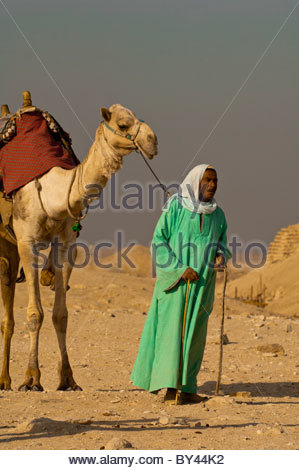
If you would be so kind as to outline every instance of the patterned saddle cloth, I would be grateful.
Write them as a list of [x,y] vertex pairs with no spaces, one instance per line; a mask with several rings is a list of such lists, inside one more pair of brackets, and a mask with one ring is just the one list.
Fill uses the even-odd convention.
[[35,178],[41,176],[52,168],[56,166],[66,169],[72,169],[80,163],[72,149],[70,137],[50,114],[35,107],[31,107],[22,109],[12,116],[4,125],[0,131],[0,171],[2,175],[4,190],[7,195],[20,188]]

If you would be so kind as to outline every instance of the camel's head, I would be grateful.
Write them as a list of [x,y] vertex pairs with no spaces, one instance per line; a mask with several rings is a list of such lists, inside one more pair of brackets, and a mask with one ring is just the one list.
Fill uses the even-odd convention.
[[132,111],[119,104],[114,104],[109,109],[101,107],[101,111],[104,121],[103,131],[104,136],[108,143],[124,156],[130,153],[137,148],[148,158],[151,159],[157,154],[157,137],[151,128],[144,122],[139,120]]

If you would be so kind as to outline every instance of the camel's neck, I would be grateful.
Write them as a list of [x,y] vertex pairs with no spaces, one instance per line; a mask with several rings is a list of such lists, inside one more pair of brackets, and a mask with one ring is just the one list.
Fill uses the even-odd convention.
[[87,156],[81,164],[76,168],[76,174],[70,196],[70,208],[76,212],[83,209],[87,196],[93,197],[100,196],[101,191],[105,186],[109,178],[122,167],[122,159],[121,150],[118,154],[114,148],[108,144],[104,137],[102,123],[97,131],[95,140],[90,149]]

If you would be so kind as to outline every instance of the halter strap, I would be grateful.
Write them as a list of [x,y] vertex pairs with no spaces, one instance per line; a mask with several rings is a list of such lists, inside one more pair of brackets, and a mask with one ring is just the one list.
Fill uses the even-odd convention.
[[104,125],[112,132],[117,135],[127,139],[134,143],[134,144],[137,149],[137,146],[135,142],[135,140],[139,132],[140,128],[142,122],[144,122],[143,120],[139,120],[139,125],[136,133],[135,136],[132,135],[128,133],[127,134],[123,134],[117,130],[112,128],[104,119]]

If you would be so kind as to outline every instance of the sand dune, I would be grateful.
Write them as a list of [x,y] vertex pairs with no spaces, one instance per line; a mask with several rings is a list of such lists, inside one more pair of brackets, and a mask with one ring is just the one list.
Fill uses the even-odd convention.
[[128,273],[140,277],[151,277],[153,273],[152,264],[152,260],[149,248],[145,246],[141,245],[135,245],[128,251],[126,256],[129,261],[126,261],[126,258],[121,256],[127,249],[123,249],[121,253],[120,252],[116,252],[113,254],[102,259],[101,261],[103,265],[112,265],[111,269],[116,271]]
[[273,262],[267,262],[263,268],[257,269],[253,269],[237,279],[231,281],[228,285],[227,292],[229,296],[234,297],[235,293],[235,288],[237,287],[239,296],[249,297],[251,288],[253,286],[255,296],[260,285],[260,279],[262,276],[262,282],[266,287],[266,291],[265,296],[267,304],[265,308],[265,312],[270,312],[277,313],[288,316],[299,316],[299,249],[290,256],[284,259]]

